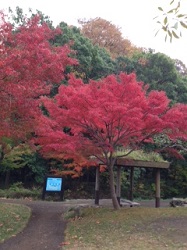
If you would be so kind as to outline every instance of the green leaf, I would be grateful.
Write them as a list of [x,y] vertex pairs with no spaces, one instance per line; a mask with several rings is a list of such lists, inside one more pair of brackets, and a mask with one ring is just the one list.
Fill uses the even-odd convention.
[[165,37],[165,43],[167,40],[167,33]]
[[163,26],[162,25],[162,29],[166,32],[167,31],[167,27]]
[[173,36],[172,38],[172,32],[171,34],[170,30],[168,30],[168,34],[170,38],[170,44],[172,41]]
[[180,21],[180,23],[182,27],[187,28],[187,24],[183,23],[185,22]]
[[160,7],[157,8],[161,11],[162,11],[164,10]]
[[176,38],[178,39],[180,37],[173,31],[172,30],[172,35]]
[[168,20],[167,15],[164,19],[164,24],[166,25]]
[[177,17],[177,13],[179,12],[179,9],[176,9],[175,14]]
[[172,0],[170,3],[170,5],[172,5],[174,1],[175,0]]
[[184,14],[180,14],[176,16],[178,17],[178,18],[186,16]]
[[168,30],[168,34],[171,38],[172,37],[172,33]]
[[153,18],[153,20],[158,18],[160,16],[157,16]]
[[155,38],[157,35],[160,30],[157,30],[156,34],[155,32]]
[[171,9],[171,10],[167,12],[168,14],[173,13],[174,9]]
[[177,8],[181,7],[180,6],[180,2],[179,0]]

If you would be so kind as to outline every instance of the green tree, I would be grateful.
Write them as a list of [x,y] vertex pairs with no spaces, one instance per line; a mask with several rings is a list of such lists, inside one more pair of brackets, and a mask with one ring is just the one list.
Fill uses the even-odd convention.
[[120,57],[116,59],[116,73],[119,73],[121,71],[125,71],[128,73],[136,72],[138,80],[142,81],[149,85],[150,90],[156,89],[154,90],[162,90],[166,92],[168,97],[174,102],[181,102],[186,103],[187,101],[186,97],[187,93],[187,78],[184,76],[177,70],[175,61],[170,58],[164,54],[160,53],[155,53],[151,50],[149,50],[144,52],[135,54],[132,58]]
[[91,41],[80,33],[80,31],[77,27],[73,26],[68,26],[66,23],[62,22],[58,25],[62,31],[61,35],[57,36],[53,42],[57,46],[63,45],[68,43],[72,46],[70,47],[76,52],[72,56],[79,60],[79,64],[73,67],[73,70],[71,69],[77,76],[81,78],[86,82],[88,82],[88,79],[96,79],[104,77],[109,74],[113,72],[114,68],[114,63],[105,49],[93,45]]
[[18,145],[19,146],[14,146],[13,143],[14,142],[10,143],[11,140],[8,140],[8,138],[6,138],[7,143],[6,144],[6,151],[5,148],[5,144],[4,147],[4,154],[3,158],[1,162],[0,174],[1,176],[5,176],[5,187],[7,188],[9,185],[11,180],[21,181],[23,183],[27,185],[27,183],[31,178],[32,182],[34,182],[38,184],[44,183],[43,182],[45,174],[49,171],[49,164],[47,164],[47,161],[43,159],[36,150],[35,148],[35,150],[28,144],[23,143]]

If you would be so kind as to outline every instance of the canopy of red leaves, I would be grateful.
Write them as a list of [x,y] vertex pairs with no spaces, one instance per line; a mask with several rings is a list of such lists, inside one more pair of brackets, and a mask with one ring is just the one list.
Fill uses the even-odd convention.
[[165,133],[170,139],[175,140],[179,138],[187,140],[187,105],[179,104],[172,107],[169,106],[170,102],[165,93],[157,91],[152,91],[148,94],[147,87],[143,83],[137,82],[135,74],[128,75],[122,72],[119,76],[111,75],[99,81],[92,81],[88,84],[84,84],[81,80],[70,76],[69,85],[61,85],[59,91],[54,100],[43,98],[43,103],[49,113],[49,117],[45,116],[41,116],[39,120],[40,125],[37,131],[39,137],[38,141],[41,146],[44,154],[49,154],[49,152],[54,156],[58,158],[72,158],[83,165],[86,164],[93,164],[94,159],[100,159],[108,166],[115,157],[115,151],[120,146],[129,149],[137,149],[143,141],[149,141],[154,136],[161,133]]
[[0,33],[0,94],[0,104],[1,108],[0,117],[0,138],[4,136],[23,139],[27,137],[29,131],[33,131],[35,113],[38,109],[39,96],[49,94],[52,84],[61,82],[64,78],[64,72],[67,65],[71,65],[77,62],[69,57],[70,50],[67,46],[59,47],[55,47],[50,44],[50,40],[57,34],[59,33],[59,30],[51,30],[45,23],[41,24],[39,17],[36,16],[28,21],[23,25],[14,29],[12,25],[4,20],[3,14],[1,14]]

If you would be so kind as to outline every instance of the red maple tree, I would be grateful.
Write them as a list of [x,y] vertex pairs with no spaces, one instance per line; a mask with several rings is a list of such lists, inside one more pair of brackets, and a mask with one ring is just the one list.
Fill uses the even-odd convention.
[[0,116],[0,141],[2,137],[8,137],[14,139],[25,140],[34,129],[36,113],[39,111],[39,96],[49,94],[52,84],[60,83],[64,78],[64,72],[67,66],[77,62],[69,57],[70,50],[68,46],[58,47],[53,46],[50,44],[50,40],[61,31],[57,30],[51,30],[45,23],[41,24],[40,22],[40,18],[37,16],[26,21],[25,24],[15,29],[9,22],[6,21],[2,12],[0,18],[0,84],[0,105],[1,109]]
[[42,147],[43,154],[48,154],[50,153],[59,158],[74,158],[76,164],[81,156],[81,161],[85,160],[84,164],[93,164],[93,160],[104,163],[109,171],[110,181],[110,190],[114,208],[118,209],[119,207],[115,192],[114,179],[114,174],[113,170],[117,156],[116,152],[120,146],[127,150],[127,153],[140,147],[142,142],[149,141],[156,135],[161,133],[166,135],[172,140],[180,139],[187,140],[187,105],[180,104],[170,107],[170,102],[164,92],[154,91],[148,93],[147,88],[143,83],[137,82],[135,74],[128,75],[122,72],[119,76],[111,75],[99,81],[92,81],[88,84],[84,84],[80,79],[76,79],[72,76],[70,77],[69,84],[60,86],[59,92],[52,101],[47,98],[43,98],[43,103],[48,111],[49,115],[40,117],[40,126],[37,131],[39,137],[38,141]]

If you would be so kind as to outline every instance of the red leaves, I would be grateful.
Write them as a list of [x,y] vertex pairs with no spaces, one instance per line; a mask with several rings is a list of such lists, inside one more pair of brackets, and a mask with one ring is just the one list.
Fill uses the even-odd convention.
[[71,65],[77,62],[69,57],[70,50],[67,46],[59,47],[55,47],[50,44],[49,40],[59,33],[59,30],[52,30],[44,23],[39,25],[39,17],[35,17],[29,20],[23,25],[17,28],[16,32],[10,24],[5,22],[2,15],[2,21],[0,25],[0,35],[1,39],[0,48],[1,52],[0,59],[0,90],[1,94],[0,99],[0,105],[3,109],[0,114],[0,137],[2,136],[16,137],[20,139],[25,139],[30,132],[34,131],[35,119],[40,113],[38,107],[40,96],[49,94],[52,84],[61,82],[64,78],[64,72],[67,65]]
[[163,150],[168,153],[168,154],[174,158],[184,160],[186,159],[179,153],[180,152],[173,148],[169,148],[169,147]]
[[[137,148],[142,141],[150,141],[153,136],[160,133],[165,133],[171,137],[169,138],[184,137],[187,135],[187,105],[178,105],[169,109],[169,101],[164,92],[153,91],[148,94],[142,83],[137,82],[134,74],[128,75],[123,73],[118,77],[112,75],[98,82],[92,81],[88,84],[83,84],[82,81],[71,76],[68,86],[62,85],[61,86],[54,102],[45,99],[46,106],[49,112],[49,124],[53,120],[58,124],[59,128],[53,129],[52,133],[43,135],[43,150],[47,153],[54,143],[58,144],[59,150],[56,149],[56,156],[63,152],[66,157],[74,158],[74,166],[80,167],[93,164],[94,159],[106,159],[106,163],[110,156],[113,155],[119,145],[129,148]],[[62,132],[62,129],[67,126],[71,129],[71,136],[68,132],[64,141],[60,141],[60,138],[58,129]],[[97,158],[88,158],[93,155]],[[92,163],[89,163],[89,159],[92,159]]]
[[172,139],[174,140],[177,139],[187,140],[187,105],[183,104],[177,104],[167,111],[167,112],[164,117],[164,120],[167,125],[168,130],[167,131],[168,136]]
[[170,102],[170,101],[167,97],[165,93],[166,92],[160,91],[151,91],[148,97],[148,112],[149,112],[155,115],[161,114],[165,112],[166,112],[167,109]]

